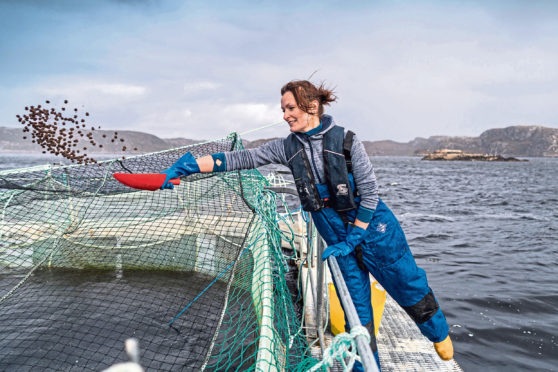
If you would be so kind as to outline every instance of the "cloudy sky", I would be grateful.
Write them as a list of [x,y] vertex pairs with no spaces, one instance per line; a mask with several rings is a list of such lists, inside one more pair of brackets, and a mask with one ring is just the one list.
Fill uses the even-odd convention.
[[[0,0],[0,126],[17,127],[15,116],[27,105],[38,104],[48,99],[59,105],[65,99],[91,113],[91,119],[106,129],[125,129],[145,131],[162,137],[219,138],[233,131],[242,132],[282,121],[279,90],[288,80],[309,78],[335,88],[340,100],[327,110],[341,124],[354,130],[363,139],[408,141],[418,136],[443,135],[477,136],[486,129],[514,125],[541,125],[558,128],[558,1],[523,0],[483,1],[288,1],[249,1],[49,0]],[[249,139],[288,135],[287,125],[283,124],[245,135]]]

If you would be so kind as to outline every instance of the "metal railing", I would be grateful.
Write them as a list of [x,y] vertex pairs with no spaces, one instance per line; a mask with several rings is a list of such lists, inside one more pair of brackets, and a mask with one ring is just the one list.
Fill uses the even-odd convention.
[[[351,327],[357,327],[362,326],[355,308],[335,257],[330,256],[327,261],[333,276],[335,280],[338,292],[338,296],[343,306],[347,318]],[[357,349],[360,356],[361,362],[366,372],[379,372],[375,359],[367,339],[364,335],[360,334],[356,338]]]

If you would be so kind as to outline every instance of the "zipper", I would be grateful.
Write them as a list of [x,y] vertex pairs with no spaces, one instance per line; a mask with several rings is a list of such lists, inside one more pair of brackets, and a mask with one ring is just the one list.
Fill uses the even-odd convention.
[[308,143],[309,145],[311,158],[313,167],[314,167],[314,172],[316,175],[318,179],[318,183],[323,183],[319,175],[316,164],[314,159],[313,152],[312,142],[310,138],[308,138]]

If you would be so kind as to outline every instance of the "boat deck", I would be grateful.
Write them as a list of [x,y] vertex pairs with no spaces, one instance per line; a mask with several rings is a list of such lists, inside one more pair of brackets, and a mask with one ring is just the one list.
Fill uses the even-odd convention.
[[387,294],[384,311],[380,326],[377,340],[381,366],[383,371],[403,372],[424,371],[463,371],[454,358],[452,361],[444,361],[439,358],[435,351],[432,343],[420,333],[419,329],[401,307]]

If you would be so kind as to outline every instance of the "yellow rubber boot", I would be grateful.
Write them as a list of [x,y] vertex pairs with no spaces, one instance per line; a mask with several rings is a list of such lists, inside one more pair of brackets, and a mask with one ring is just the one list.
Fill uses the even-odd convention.
[[435,343],[434,344],[435,349],[437,353],[441,359],[447,361],[452,359],[454,354],[454,351],[451,339],[450,340],[449,334],[443,341]]

